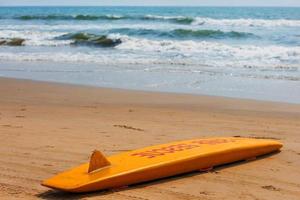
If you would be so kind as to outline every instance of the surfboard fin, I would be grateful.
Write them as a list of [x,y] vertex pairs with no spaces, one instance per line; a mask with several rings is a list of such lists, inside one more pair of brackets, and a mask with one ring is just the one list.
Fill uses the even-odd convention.
[[90,173],[97,170],[102,168],[105,167],[110,166],[111,164],[101,152],[97,150],[94,150],[92,154],[90,159],[88,173]]

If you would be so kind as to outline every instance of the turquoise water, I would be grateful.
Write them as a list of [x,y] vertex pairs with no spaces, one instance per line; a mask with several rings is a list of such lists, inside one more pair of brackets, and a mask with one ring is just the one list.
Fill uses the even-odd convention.
[[[0,46],[0,75],[7,76],[95,85],[113,87],[199,93],[250,98],[273,99],[277,100],[292,99],[286,101],[300,102],[299,98],[289,93],[300,93],[299,87],[300,83],[300,8],[215,7],[63,7],[0,7],[0,39],[25,38],[24,46]],[[270,90],[270,94],[264,90],[275,85],[274,90]],[[111,81],[107,81],[103,74],[109,76]],[[144,79],[132,78],[138,75]],[[123,78],[118,76],[119,73],[124,74]],[[273,93],[278,93],[278,97],[274,97]],[[87,76],[86,71],[93,73]],[[291,87],[292,91],[283,88]],[[243,81],[244,87],[239,86]]]

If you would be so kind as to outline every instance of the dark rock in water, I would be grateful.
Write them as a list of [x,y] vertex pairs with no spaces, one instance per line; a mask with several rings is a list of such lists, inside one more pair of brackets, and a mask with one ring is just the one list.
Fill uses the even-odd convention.
[[19,38],[14,38],[7,42],[7,45],[12,46],[22,46],[24,41],[26,40]]
[[0,45],[15,46],[22,46],[25,40],[21,38],[14,38],[10,39],[4,39],[0,40]]
[[55,39],[66,40],[73,40],[72,45],[80,46],[84,45],[86,46],[105,47],[114,47],[122,43],[123,42],[119,39],[111,39],[109,38],[105,35],[99,35],[87,33],[77,33],[73,34],[66,34],[58,37]]
[[108,38],[105,36],[95,36],[95,34],[92,38],[90,34],[89,37],[86,37],[86,35],[79,35],[79,33],[76,37],[75,41],[71,44],[76,45],[85,45],[89,46],[104,47],[114,47],[122,43],[120,39],[112,39]]
[[119,39],[112,39],[106,37],[106,36],[103,36],[96,38],[91,41],[96,45],[98,45],[104,47],[113,47],[117,45],[121,44],[121,40]]

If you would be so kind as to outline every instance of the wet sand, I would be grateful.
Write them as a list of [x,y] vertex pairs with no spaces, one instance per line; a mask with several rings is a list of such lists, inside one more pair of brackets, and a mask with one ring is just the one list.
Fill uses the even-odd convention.
[[[171,200],[194,199],[208,200],[213,199],[260,199],[279,199],[300,199],[300,104],[289,104],[206,96],[121,90],[60,84],[23,80],[0,78],[0,197],[4,199],[135,199]],[[126,188],[79,195],[74,195],[51,190],[40,185],[42,180],[64,170],[88,161],[89,155],[94,149],[98,149],[109,155],[146,146],[180,140],[212,136],[237,136],[271,138],[281,140],[284,144],[282,152],[264,157],[250,162],[242,162],[215,168],[212,172],[202,173],[192,173],[133,186]]]

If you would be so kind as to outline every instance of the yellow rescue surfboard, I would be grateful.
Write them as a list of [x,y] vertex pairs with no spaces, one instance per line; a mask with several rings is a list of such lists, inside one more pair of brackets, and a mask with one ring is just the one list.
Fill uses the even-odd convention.
[[223,138],[218,138],[198,139],[182,141],[148,147],[119,154],[107,157],[103,156],[100,151],[94,151],[91,157],[90,162],[77,167],[68,171],[59,174],[43,182],[42,185],[55,189],[72,192],[85,192],[120,187],[170,176],[199,170],[208,169],[220,165],[237,161],[250,159],[258,156],[277,151],[282,147],[281,143],[277,141],[264,139],[239,138],[233,137],[225,137]]

